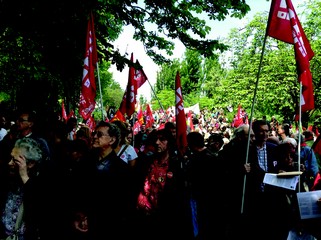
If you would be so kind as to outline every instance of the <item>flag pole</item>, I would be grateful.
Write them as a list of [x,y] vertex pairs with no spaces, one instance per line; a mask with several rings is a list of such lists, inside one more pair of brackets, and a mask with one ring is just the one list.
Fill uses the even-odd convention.
[[102,118],[103,122],[105,120],[104,115],[103,106],[102,95],[101,84],[99,70],[98,60],[96,64],[97,70],[97,74],[99,87],[100,95],[101,108]]
[[166,116],[166,119],[168,119],[168,116],[161,103],[154,90],[151,84],[147,78],[147,81],[149,84],[152,91],[160,106]]
[[[298,160],[298,171],[300,171],[300,166],[301,162],[300,160],[301,144],[301,138],[302,122],[301,116],[302,110],[302,92],[302,81],[300,81],[300,86],[299,109],[299,120],[298,137],[298,146],[297,150]],[[301,180],[299,176],[298,192],[300,192],[300,188]]]
[[[254,93],[251,110],[249,125],[247,144],[246,155],[246,159],[245,163],[247,164],[248,163],[249,151],[250,141],[250,137],[252,129],[252,123],[253,119],[254,107],[256,100],[258,86],[260,73],[261,71],[262,64],[264,53],[267,36],[267,29],[266,31],[262,48],[262,52],[261,53],[259,66],[257,74],[255,88]],[[246,174],[244,175],[243,188],[242,197],[241,214],[243,214],[244,208],[244,202],[246,183]]]

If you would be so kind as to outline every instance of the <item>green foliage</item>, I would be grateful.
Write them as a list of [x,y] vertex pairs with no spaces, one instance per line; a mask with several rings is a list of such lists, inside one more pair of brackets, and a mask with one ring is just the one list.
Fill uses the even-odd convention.
[[[137,4],[137,1],[83,0],[73,2],[58,0],[48,3],[44,1],[37,0],[29,2],[23,1],[2,0],[0,4],[0,32],[0,52],[1,56],[0,65],[2,76],[0,83],[0,90],[11,96],[10,100],[13,110],[25,106],[32,106],[38,110],[53,111],[60,111],[59,99],[64,99],[68,111],[72,109],[76,111],[78,107],[80,87],[81,83],[85,50],[85,40],[89,13],[93,12],[97,42],[99,65],[103,65],[107,62],[116,65],[118,70],[122,71],[126,65],[131,64],[126,53],[122,54],[111,44],[119,35],[124,25],[131,25],[135,28],[134,39],[141,41],[144,45],[147,54],[158,64],[169,62],[158,50],[164,50],[168,55],[172,55],[174,48],[173,40],[180,39],[186,47],[198,50],[203,56],[211,56],[214,49],[225,50],[226,46],[216,40],[205,39],[210,30],[208,23],[199,18],[199,14],[206,14],[212,19],[223,20],[231,13],[233,17],[242,18],[249,10],[249,6],[243,1],[216,1],[202,0],[194,2],[180,1],[154,1],[146,0]],[[108,104],[118,104],[109,102],[106,86],[111,85],[110,78],[106,72],[101,72],[101,81],[104,101]],[[145,26],[155,26],[153,30]],[[37,89],[42,88],[41,94]]]
[[[184,96],[184,106],[189,106],[199,102],[201,107],[211,109],[221,108],[225,109],[229,104],[236,109],[239,103],[250,114],[253,106],[253,118],[260,118],[264,115],[268,117],[276,116],[280,120],[293,118],[296,109],[299,104],[299,86],[293,46],[269,37],[265,38],[266,25],[268,17],[268,13],[259,13],[241,29],[232,29],[228,37],[224,42],[229,45],[229,53],[218,56],[213,53],[212,57],[205,58],[191,50],[187,50],[184,57],[180,62],[182,89]],[[301,23],[310,42],[315,54],[310,63],[313,79],[315,98],[315,110],[303,115],[303,125],[311,124],[316,119],[321,118],[318,110],[321,105],[321,71],[320,60],[321,38],[321,21],[319,17],[321,13],[321,4],[317,1],[308,1],[305,6],[304,17],[299,16],[306,21]],[[162,79],[157,78],[157,82],[169,83],[171,78],[175,82],[174,71],[169,64],[159,72]],[[232,118],[235,113],[229,113]],[[265,49],[262,48],[265,40]],[[163,84],[163,88],[169,88]]]

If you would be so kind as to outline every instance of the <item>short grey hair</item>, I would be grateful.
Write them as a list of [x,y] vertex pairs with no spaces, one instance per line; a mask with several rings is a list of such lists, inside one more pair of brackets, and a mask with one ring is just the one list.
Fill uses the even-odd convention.
[[249,125],[247,124],[243,124],[241,125],[235,129],[234,129],[232,138],[236,138],[239,137],[243,139],[244,138],[246,133],[245,132],[249,130]]
[[25,158],[27,163],[31,161],[40,161],[42,158],[42,151],[37,141],[31,138],[20,138],[22,139],[18,139],[15,143],[14,148],[17,148],[21,150]]

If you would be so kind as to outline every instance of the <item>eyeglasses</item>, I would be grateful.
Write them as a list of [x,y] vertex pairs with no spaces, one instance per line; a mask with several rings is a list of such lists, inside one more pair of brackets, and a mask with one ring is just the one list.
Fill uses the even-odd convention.
[[167,141],[167,139],[163,136],[158,136],[158,138],[157,139],[163,142],[163,141]]
[[92,135],[93,137],[97,135],[98,139],[99,138],[103,136],[109,136],[108,134],[104,134],[104,133],[99,131],[95,131],[91,133],[93,134]]
[[30,120],[26,119],[20,118],[16,121],[21,122],[28,122]]

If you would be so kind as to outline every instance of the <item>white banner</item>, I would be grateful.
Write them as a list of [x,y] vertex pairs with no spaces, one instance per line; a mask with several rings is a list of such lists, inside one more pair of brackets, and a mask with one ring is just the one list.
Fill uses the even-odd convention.
[[193,113],[199,115],[200,114],[200,110],[199,103],[196,104],[190,107],[186,108],[184,108],[185,113],[187,113],[191,110]]

